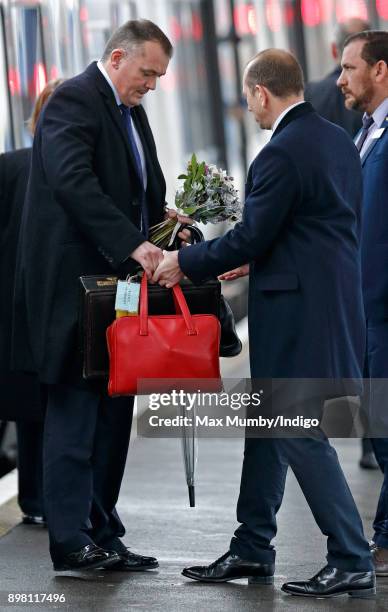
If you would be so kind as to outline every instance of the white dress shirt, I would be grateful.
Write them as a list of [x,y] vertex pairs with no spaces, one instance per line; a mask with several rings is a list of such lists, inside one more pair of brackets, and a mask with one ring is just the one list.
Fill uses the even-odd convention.
[[287,107],[277,118],[274,123],[272,127],[272,132],[275,132],[276,129],[286,114],[293,108],[301,104],[305,103],[305,100],[302,100]]
[[[388,127],[388,122],[384,123],[386,118],[388,114],[388,98],[386,98],[376,109],[372,115],[374,122],[369,129],[367,137],[364,142],[361,148],[360,153],[361,158],[365,154],[372,140],[374,133],[381,127]],[[357,146],[357,143],[361,137],[361,133],[355,142]],[[365,118],[366,114],[365,112],[364,116]]]
[[[141,140],[135,125],[131,117],[132,128],[136,145],[138,149],[140,157],[142,170],[144,191],[146,191],[147,187],[147,173],[145,157],[144,151]],[[97,66],[100,71],[110,86],[114,95],[117,104],[119,107],[122,103],[117,91],[106,70],[104,66],[101,61],[97,61]]]

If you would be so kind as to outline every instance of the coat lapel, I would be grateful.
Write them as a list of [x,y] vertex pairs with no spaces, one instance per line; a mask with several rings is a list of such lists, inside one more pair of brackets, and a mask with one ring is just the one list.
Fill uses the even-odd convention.
[[165,185],[165,180],[158,160],[151,130],[144,110],[142,106],[138,106],[134,108],[134,122],[142,143],[146,160],[148,179],[152,175],[156,175],[157,180],[163,188]]
[[373,150],[377,143],[381,141],[379,140],[384,137],[387,131],[388,125],[388,116],[387,116],[379,127],[378,129],[384,128],[384,131],[380,138],[372,138],[368,147],[365,152],[361,157],[361,163],[363,167],[365,163],[370,154]]
[[110,86],[100,71],[95,62],[86,69],[93,74],[96,80],[97,86],[103,97],[109,113],[115,124],[124,143],[125,149],[135,176],[141,185],[141,180],[138,174],[136,161],[132,150],[129,143],[128,136],[121,114]]
[[114,98],[112,99],[105,98],[108,110],[116,125],[124,142],[125,148],[135,175],[141,185],[141,179],[138,172],[137,167],[136,161],[131,147],[129,143],[128,136],[120,110],[118,107]]
[[145,112],[142,106],[136,106],[134,109],[133,117],[136,128],[142,143],[147,169],[147,181],[146,200],[148,207],[150,222],[150,226],[158,222],[162,213],[160,209],[164,207],[164,201],[166,186],[164,177],[157,157],[155,145]]

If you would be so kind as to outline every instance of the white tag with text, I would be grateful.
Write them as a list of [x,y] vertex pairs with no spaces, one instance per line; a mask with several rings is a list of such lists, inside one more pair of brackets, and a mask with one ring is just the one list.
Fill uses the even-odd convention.
[[137,314],[138,310],[140,293],[140,283],[123,281],[118,280],[117,287],[115,306],[115,310],[119,310],[126,311],[131,314]]

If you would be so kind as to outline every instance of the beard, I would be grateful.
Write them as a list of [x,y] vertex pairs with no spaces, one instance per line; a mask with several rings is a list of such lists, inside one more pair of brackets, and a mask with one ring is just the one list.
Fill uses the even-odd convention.
[[345,100],[345,104],[346,108],[351,109],[356,111],[365,112],[373,98],[373,85],[368,81],[363,83],[363,93],[357,96],[353,95],[353,97]]

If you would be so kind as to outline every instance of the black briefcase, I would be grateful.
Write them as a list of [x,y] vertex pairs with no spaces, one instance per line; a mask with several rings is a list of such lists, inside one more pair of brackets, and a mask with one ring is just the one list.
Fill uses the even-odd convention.
[[[107,378],[109,371],[109,360],[106,339],[106,329],[115,319],[115,301],[117,281],[117,276],[85,276],[80,278],[80,315],[79,319],[80,337],[80,349],[83,355],[83,378],[88,379]],[[212,280],[198,286],[194,285],[188,280],[183,280],[181,285],[191,313],[196,314],[213,314],[219,318],[220,314],[221,284],[218,280]],[[175,314],[175,308],[171,291],[158,285],[149,285],[149,314]]]

